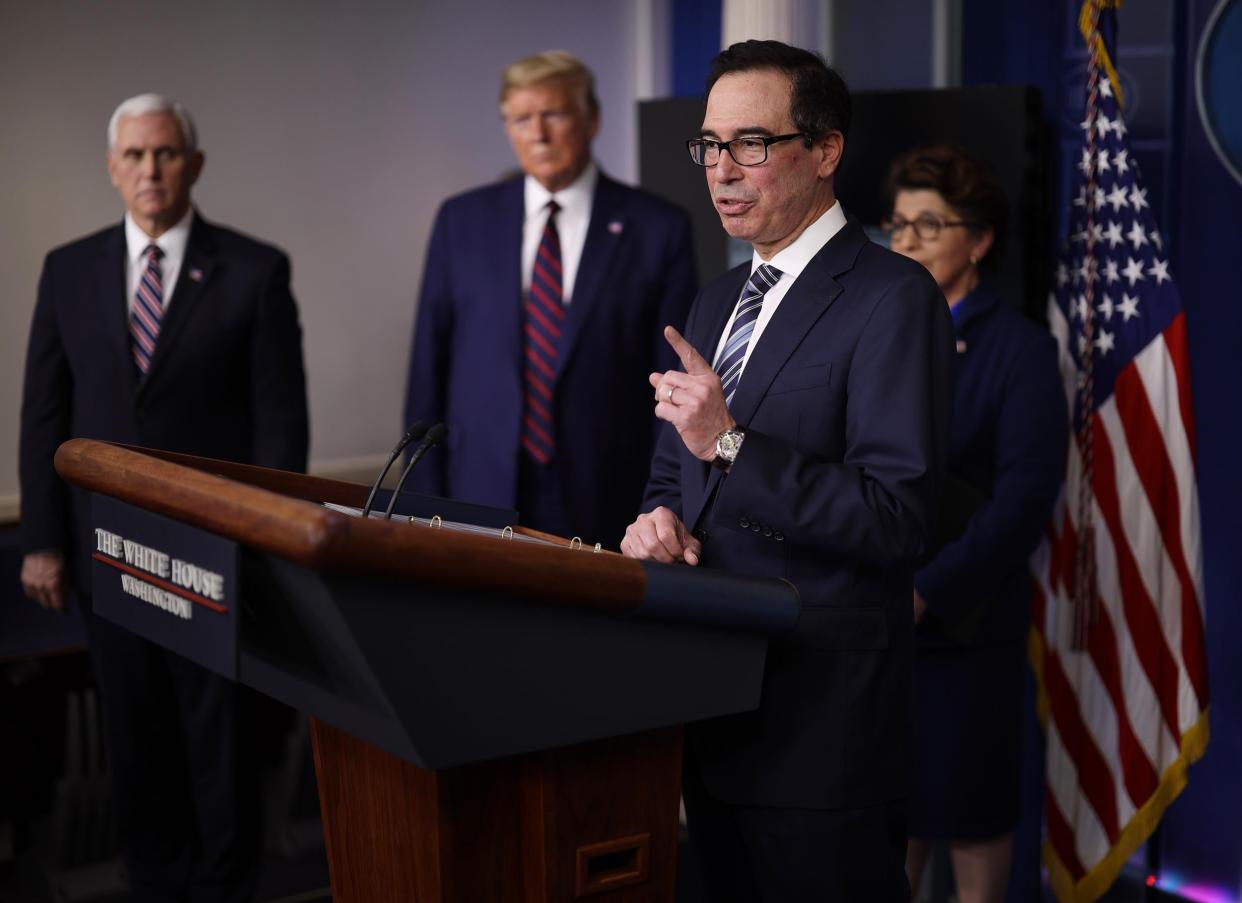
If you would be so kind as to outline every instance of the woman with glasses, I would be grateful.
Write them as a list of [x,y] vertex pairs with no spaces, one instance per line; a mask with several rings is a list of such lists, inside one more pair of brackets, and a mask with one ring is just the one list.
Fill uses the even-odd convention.
[[1000,901],[1005,898],[1015,828],[1019,819],[1022,689],[1031,590],[1027,562],[1048,523],[1060,488],[1067,443],[1067,413],[1053,339],[999,295],[985,272],[999,256],[1008,207],[997,182],[985,166],[958,147],[936,146],[913,150],[893,163],[886,188],[892,214],[885,226],[893,249],[922,263],[936,279],[952,312],[956,333],[955,402],[947,478],[933,555],[916,574],[913,605],[916,628],[914,759],[907,872],[916,893],[932,841],[948,841],[960,902]]

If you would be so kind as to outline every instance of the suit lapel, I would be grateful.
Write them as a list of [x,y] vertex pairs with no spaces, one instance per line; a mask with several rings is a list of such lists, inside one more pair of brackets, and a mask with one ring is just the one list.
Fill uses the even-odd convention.
[[208,226],[195,212],[185,254],[172,297],[165,311],[150,368],[142,384],[143,388],[156,378],[192,315],[193,311],[200,301],[216,266],[216,257]]
[[815,323],[843,292],[843,286],[834,278],[852,269],[859,253],[867,240],[862,228],[855,223],[848,223],[812,258],[784,297],[749,357],[731,407],[732,416],[744,427],[749,423],[773,379],[802,341]]
[[[749,263],[736,268],[724,281],[724,285],[711,304],[711,310],[704,310],[704,326],[696,328],[686,337],[699,353],[711,364],[722,333],[737,304],[738,299],[750,273]],[[689,496],[683,495],[683,522],[694,529],[721,473],[706,463],[694,458],[683,448],[683,472],[690,467],[692,473],[699,474],[694,487],[698,494]]]
[[496,267],[480,275],[487,287],[485,297],[496,298],[494,315],[497,334],[515,337],[510,365],[520,388],[523,383],[523,365],[525,350],[521,255],[522,251],[525,212],[524,179],[517,177],[502,185],[497,197],[497,205],[490,238],[496,254]]
[[743,426],[748,424],[776,374],[796,349],[816,322],[841,293],[841,287],[831,275],[812,261],[796,280],[782,300],[749,356],[731,406],[731,415]]
[[123,223],[105,235],[94,281],[99,293],[96,299],[96,308],[102,320],[104,341],[111,345],[114,353],[126,363],[125,372],[129,373],[131,388],[137,384],[137,369],[133,362],[129,324],[129,303],[126,276],[126,263],[127,247]]
[[625,218],[622,203],[613,181],[601,172],[598,176],[592,204],[591,216],[567,314],[565,329],[558,358],[557,377],[563,371],[579,336],[594,306],[600,301],[601,291],[612,260],[624,237],[624,231],[630,225]]
[[[783,298],[748,359],[730,409],[733,418],[744,428],[748,425],[776,375],[805,338],[815,323],[840,296],[844,288],[834,277],[851,269],[866,239],[861,227],[849,222],[811,260]],[[694,529],[708,499],[712,497],[723,476],[721,471],[709,467],[703,493],[694,510],[686,510],[685,522]],[[722,323],[714,333],[718,341]],[[743,280],[750,275],[747,267]]]

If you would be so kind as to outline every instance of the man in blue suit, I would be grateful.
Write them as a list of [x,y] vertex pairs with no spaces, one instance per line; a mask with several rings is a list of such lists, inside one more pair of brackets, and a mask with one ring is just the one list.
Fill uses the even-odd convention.
[[647,193],[612,181],[591,160],[591,145],[600,121],[591,72],[567,52],[548,52],[513,63],[504,71],[500,104],[505,129],[525,176],[473,190],[446,201],[438,213],[430,240],[415,327],[405,419],[447,423],[445,447],[432,450],[412,473],[410,487],[419,492],[519,510],[521,523],[552,533],[615,547],[639,508],[658,425],[635,381],[676,361],[659,332],[665,324],[682,325],[696,286],[689,220],[684,212]]
[[52,465],[59,444],[76,437],[113,441],[291,470],[306,468],[308,422],[301,339],[287,256],[275,248],[204,220],[191,206],[191,190],[204,166],[192,119],[182,104],[148,93],[121,103],[108,125],[108,172],[126,207],[125,221],[52,251],[45,260],[28,346],[21,418],[20,459],[24,590],[46,608],[61,611],[73,590],[83,610],[102,708],[121,841],[136,901],[243,901],[252,896],[259,860],[257,779],[244,742],[241,689],[236,685],[92,613],[90,555],[93,547],[90,495],[64,485]]
[[684,791],[691,841],[713,901],[908,901],[904,869],[912,647],[912,567],[927,543],[946,459],[951,401],[952,328],[940,291],[924,269],[870,242],[835,199],[834,180],[849,126],[850,100],[844,82],[815,55],[773,41],[751,41],[728,48],[714,60],[701,136],[688,142],[692,160],[705,168],[709,190],[726,232],[753,244],[753,260],[706,285],[694,303],[684,337],[667,329],[684,369],[650,374],[658,417],[668,423],[660,437],[643,510],[621,545],[626,555],[790,580],[801,595],[802,611],[796,630],[771,644],[757,711],[688,725]]

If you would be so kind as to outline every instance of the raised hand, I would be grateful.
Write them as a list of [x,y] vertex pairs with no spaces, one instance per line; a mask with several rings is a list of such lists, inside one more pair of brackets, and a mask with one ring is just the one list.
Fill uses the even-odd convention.
[[655,390],[656,416],[674,425],[687,449],[701,460],[710,461],[715,458],[717,437],[722,432],[735,427],[736,423],[729,413],[719,378],[706,359],[671,325],[664,329],[665,338],[681,360],[685,372],[674,370],[652,373],[648,380]]

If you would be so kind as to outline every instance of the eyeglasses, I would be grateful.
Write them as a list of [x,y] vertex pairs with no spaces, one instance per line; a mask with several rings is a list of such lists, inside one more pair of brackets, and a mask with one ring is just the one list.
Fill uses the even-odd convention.
[[946,220],[933,214],[925,213],[913,220],[909,220],[899,217],[884,221],[881,225],[882,230],[889,235],[890,241],[895,240],[908,227],[912,227],[920,240],[927,241],[934,241],[939,238],[942,229],[952,227],[975,227],[981,224],[977,222],[962,220]]
[[771,137],[755,136],[740,137],[727,142],[723,142],[705,138],[690,139],[686,143],[692,161],[699,166],[708,167],[715,166],[719,161],[722,150],[727,150],[734,162],[741,166],[757,166],[767,161],[769,145],[806,136],[802,132]]

